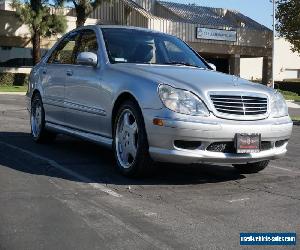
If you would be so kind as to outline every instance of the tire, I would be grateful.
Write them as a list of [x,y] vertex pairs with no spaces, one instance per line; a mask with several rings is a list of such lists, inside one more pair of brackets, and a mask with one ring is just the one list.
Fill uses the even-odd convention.
[[153,172],[153,162],[149,154],[149,149],[143,116],[141,111],[137,103],[131,100],[127,100],[121,104],[114,121],[113,132],[113,148],[117,166],[122,175],[129,177],[136,177],[147,176]]
[[262,161],[253,163],[242,164],[238,164],[232,165],[241,173],[249,174],[253,173],[257,173],[261,171],[267,167],[269,163],[269,162],[267,159],[266,161]]
[[53,141],[56,137],[56,134],[45,129],[45,112],[43,106],[42,100],[40,94],[35,94],[32,99],[31,104],[30,125],[31,123],[31,135],[34,141],[38,143],[44,143]]

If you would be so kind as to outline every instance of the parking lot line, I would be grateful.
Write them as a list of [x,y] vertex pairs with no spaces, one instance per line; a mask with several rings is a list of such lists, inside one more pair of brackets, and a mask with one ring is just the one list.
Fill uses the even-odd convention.
[[279,169],[285,171],[291,172],[295,173],[300,174],[300,171],[296,171],[289,169],[281,167],[275,166],[271,165],[273,166],[269,166],[272,168]]
[[250,198],[246,197],[247,198],[243,198],[230,200],[228,202],[232,203],[235,202],[243,201],[250,200]]
[[33,157],[47,162],[53,167],[68,175],[73,177],[81,181],[85,182],[94,188],[106,193],[112,196],[120,198],[122,195],[98,183],[96,183],[92,180],[73,171],[61,165],[55,161],[35,153],[8,143],[2,142],[0,142],[2,144],[13,149],[18,150],[29,155]]

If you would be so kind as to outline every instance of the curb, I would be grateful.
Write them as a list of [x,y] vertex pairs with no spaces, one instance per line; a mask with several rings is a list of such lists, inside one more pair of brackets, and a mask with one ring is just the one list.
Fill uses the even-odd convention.
[[0,92],[0,95],[21,95],[25,96],[26,94],[26,92]]

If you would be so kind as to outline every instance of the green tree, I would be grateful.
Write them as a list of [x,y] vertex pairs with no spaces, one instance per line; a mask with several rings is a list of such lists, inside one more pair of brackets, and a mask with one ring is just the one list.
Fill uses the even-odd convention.
[[101,2],[101,0],[89,1],[91,0],[72,0],[72,2],[74,5],[76,13],[77,18],[76,21],[76,26],[79,27],[83,26],[85,23],[88,16],[90,15],[94,8],[96,8]]
[[76,26],[79,27],[84,26],[86,20],[91,13],[96,8],[102,3],[106,2],[110,2],[113,0],[56,0],[59,5],[60,5],[64,2],[71,2],[74,6],[76,13],[76,18],[77,16],[76,22]]
[[22,2],[19,0],[13,0],[11,5],[16,11],[16,15],[20,22],[25,24],[28,26],[31,33],[31,41],[33,49],[33,63],[36,64],[40,61],[41,57],[40,42],[41,44],[41,37],[50,37],[57,34],[66,32],[67,24],[66,18],[62,14],[51,14],[51,8],[48,0],[26,0]]
[[278,6],[276,14],[276,17],[278,21],[276,28],[280,35],[281,36],[288,40],[292,45],[292,50],[300,53],[300,1],[298,0],[278,0]]

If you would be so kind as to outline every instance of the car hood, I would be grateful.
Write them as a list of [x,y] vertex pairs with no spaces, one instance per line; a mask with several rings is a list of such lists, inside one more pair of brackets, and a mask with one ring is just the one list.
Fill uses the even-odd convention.
[[186,66],[166,65],[124,64],[113,64],[114,69],[120,70],[132,75],[145,78],[148,80],[153,81],[159,84],[168,84],[174,87],[188,90],[193,92],[203,99],[206,103],[210,103],[209,93],[212,92],[247,92],[264,94],[269,97],[273,94],[274,90],[261,84],[254,83],[238,77],[210,70]]

